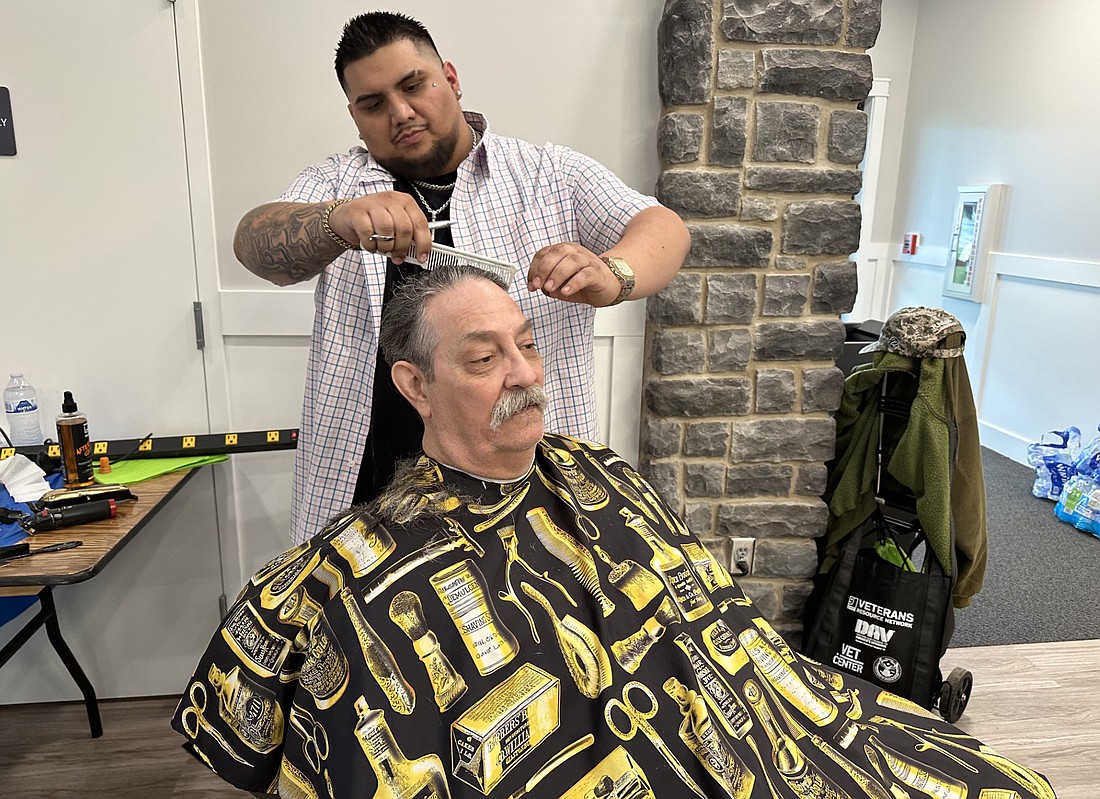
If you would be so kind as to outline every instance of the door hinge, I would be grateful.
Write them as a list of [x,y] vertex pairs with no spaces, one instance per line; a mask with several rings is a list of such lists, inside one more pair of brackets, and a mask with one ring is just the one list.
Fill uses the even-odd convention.
[[218,597],[218,602],[219,608],[220,618],[224,619],[228,612],[227,597],[223,594]]
[[193,304],[193,309],[195,328],[196,346],[199,351],[205,349],[205,338],[202,303],[196,300]]

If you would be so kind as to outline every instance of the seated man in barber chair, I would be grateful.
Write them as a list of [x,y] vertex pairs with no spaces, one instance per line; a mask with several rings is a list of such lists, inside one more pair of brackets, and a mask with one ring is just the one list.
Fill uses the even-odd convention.
[[381,344],[397,387],[425,420],[424,456],[401,469],[393,484],[369,507],[352,509],[315,537],[266,565],[244,589],[202,658],[173,722],[189,750],[228,781],[242,789],[294,797],[544,797],[557,799],[723,797],[913,797],[1009,799],[1055,796],[1043,777],[996,754],[920,706],[797,655],[762,617],[722,567],[634,469],[606,447],[544,432],[542,366],[531,324],[496,280],[471,268],[448,268],[409,282],[386,309]]

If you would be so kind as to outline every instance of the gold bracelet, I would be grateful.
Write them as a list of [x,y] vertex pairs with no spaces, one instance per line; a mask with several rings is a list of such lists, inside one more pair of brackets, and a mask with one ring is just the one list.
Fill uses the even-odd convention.
[[350,197],[337,200],[328,206],[324,212],[321,220],[323,229],[329,237],[346,250],[353,249],[360,249],[359,245],[351,243],[335,232],[330,225],[330,217],[335,208],[346,202],[350,201]]

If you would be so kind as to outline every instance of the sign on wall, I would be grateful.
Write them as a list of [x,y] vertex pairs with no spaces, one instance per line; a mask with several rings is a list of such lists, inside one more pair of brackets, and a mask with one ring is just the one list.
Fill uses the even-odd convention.
[[16,147],[10,93],[8,87],[0,86],[0,156],[16,156]]

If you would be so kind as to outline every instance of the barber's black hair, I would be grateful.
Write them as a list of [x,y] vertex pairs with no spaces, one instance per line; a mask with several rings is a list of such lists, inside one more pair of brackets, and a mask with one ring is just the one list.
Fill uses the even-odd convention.
[[408,40],[425,50],[429,48],[442,61],[431,35],[422,23],[411,17],[400,13],[384,11],[372,11],[352,18],[345,24],[342,36],[336,49],[335,67],[337,76],[342,88],[346,91],[345,70],[348,64],[370,55],[382,47],[401,40]]
[[430,299],[469,280],[487,280],[507,292],[507,284],[496,275],[468,265],[455,265],[428,271],[404,282],[385,305],[382,316],[379,340],[379,347],[387,362],[391,364],[404,360],[418,367],[428,380],[434,379],[433,355],[442,333],[426,323],[424,309]]

